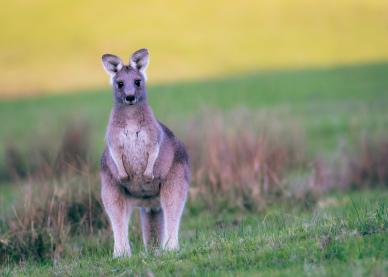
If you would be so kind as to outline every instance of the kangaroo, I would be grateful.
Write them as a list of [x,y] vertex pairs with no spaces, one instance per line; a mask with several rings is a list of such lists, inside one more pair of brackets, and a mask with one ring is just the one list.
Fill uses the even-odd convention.
[[110,116],[105,139],[105,148],[102,155],[100,175],[101,179],[101,195],[103,204],[110,221],[114,238],[113,257],[131,256],[131,250],[128,237],[128,227],[131,213],[134,208],[140,208],[140,215],[143,241],[146,248],[159,246],[167,250],[173,250],[178,249],[178,234],[180,222],[187,196],[190,179],[190,169],[187,152],[183,143],[178,140],[170,129],[156,119],[147,101],[146,86],[146,71],[149,61],[149,54],[147,49],[140,49],[132,54],[128,65],[123,64],[120,58],[111,54],[104,54],[102,58],[103,66],[110,76],[113,89],[114,104]]

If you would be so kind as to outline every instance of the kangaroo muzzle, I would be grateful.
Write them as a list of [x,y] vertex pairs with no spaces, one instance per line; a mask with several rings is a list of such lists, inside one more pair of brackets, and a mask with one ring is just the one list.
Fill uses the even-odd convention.
[[131,105],[135,103],[136,102],[136,98],[135,95],[127,95],[126,97],[125,95],[124,101],[125,103]]

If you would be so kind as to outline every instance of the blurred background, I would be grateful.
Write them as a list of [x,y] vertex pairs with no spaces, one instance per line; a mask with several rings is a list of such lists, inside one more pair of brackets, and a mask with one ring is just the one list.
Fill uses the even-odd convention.
[[[261,260],[271,270],[273,259],[284,261],[283,267],[274,266],[273,270],[289,270],[295,259],[302,261],[295,274],[306,273],[307,263],[337,274],[346,267],[348,275],[384,271],[386,264],[383,237],[388,225],[388,0],[357,0],[189,1],[84,1],[15,0],[2,3],[0,11],[0,264],[0,272],[19,274],[46,272],[45,263],[54,262],[53,274],[60,274],[64,268],[73,275],[82,275],[69,257],[97,259],[109,256],[112,240],[99,195],[99,158],[104,146],[104,134],[112,102],[111,89],[101,63],[102,53],[116,54],[127,62],[134,51],[144,47],[150,50],[150,64],[148,68],[148,98],[156,116],[170,127],[187,145],[191,158],[193,178],[183,221],[182,237],[186,240],[182,252],[189,261],[172,267],[185,272],[190,266],[191,249],[219,241],[220,233],[247,228],[255,235],[237,233],[254,244],[270,247],[273,257],[261,251],[246,259]],[[308,240],[289,246],[294,252],[287,257],[279,246],[289,238],[272,239],[274,229]],[[247,255],[243,250],[251,245],[239,245],[225,268],[237,272],[250,269],[249,264],[238,263],[236,257]],[[140,228],[136,223],[130,226],[134,252],[142,251]],[[149,267],[165,274],[173,273],[148,257]],[[267,214],[292,215],[267,225]],[[203,260],[191,261],[206,268],[207,250],[198,254]],[[111,263],[107,268],[93,269],[97,275],[112,274]],[[305,233],[296,227],[308,224],[318,229]],[[142,273],[144,264],[135,260],[131,266]],[[209,231],[202,239],[197,230],[217,230],[214,234]],[[356,243],[349,238],[355,234],[363,234]],[[227,252],[222,243],[216,256]],[[321,214],[323,221],[314,221]],[[27,262],[19,268],[20,261]],[[334,262],[335,266],[324,264]]]
[[74,89],[103,87],[106,83],[100,64],[100,58],[103,53],[110,52],[118,54],[127,60],[131,51],[144,47],[150,48],[152,62],[149,72],[151,82],[156,83],[186,79],[199,79],[270,68],[286,68],[362,63],[388,58],[387,37],[388,5],[386,1],[376,0],[307,1],[303,0],[243,1],[236,3],[220,1],[143,1],[114,1],[110,2],[74,1],[15,0],[4,4],[0,12],[0,95],[4,97],[23,96],[30,94],[51,94],[57,92],[69,92]]

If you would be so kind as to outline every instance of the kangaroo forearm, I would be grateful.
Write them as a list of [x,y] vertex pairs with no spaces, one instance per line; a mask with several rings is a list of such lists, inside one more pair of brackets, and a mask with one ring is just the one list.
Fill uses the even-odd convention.
[[153,171],[154,166],[157,158],[159,154],[160,147],[159,144],[156,144],[151,150],[149,153],[147,164],[147,166],[145,172],[152,173]]
[[113,151],[115,150],[111,147],[109,147],[109,151],[112,158],[115,164],[118,171],[119,178],[126,176],[126,171],[124,167],[123,160],[122,156],[121,151]]

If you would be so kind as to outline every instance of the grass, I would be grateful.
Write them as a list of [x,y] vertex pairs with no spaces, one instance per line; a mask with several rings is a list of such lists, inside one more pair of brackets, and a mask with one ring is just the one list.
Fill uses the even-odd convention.
[[112,260],[110,245],[90,246],[93,242],[93,238],[82,238],[71,243],[80,245],[73,254],[55,263],[42,263],[26,262],[20,267],[16,265],[7,265],[2,267],[3,275],[36,276],[63,275],[67,276],[114,275],[141,274],[145,275],[153,273],[158,276],[179,275],[221,276],[226,275],[264,275],[279,276],[288,275],[309,276],[313,275],[336,276],[349,276],[356,275],[383,276],[387,271],[388,262],[387,247],[388,216],[387,203],[388,195],[386,191],[362,191],[344,195],[332,195],[322,198],[314,209],[306,209],[297,204],[290,206],[280,204],[270,208],[264,213],[240,213],[226,211],[215,216],[206,212],[196,215],[185,213],[183,220],[181,235],[182,245],[179,252],[156,255],[144,251],[139,236],[131,235],[133,250],[133,255],[130,259]]
[[[178,253],[162,253],[158,256],[144,252],[136,216],[130,234],[134,256],[127,260],[111,260],[112,236],[106,227],[96,230],[92,235],[85,233],[69,237],[65,244],[64,255],[37,260],[32,257],[17,263],[10,261],[0,264],[0,272],[6,276],[30,275],[35,276],[67,275],[71,276],[143,274],[168,275],[304,275],[367,275],[384,276],[388,270],[387,237],[387,190],[384,184],[368,184],[373,190],[336,191],[316,197],[306,194],[302,199],[287,198],[287,191],[284,198],[277,198],[262,209],[239,209],[224,202],[214,210],[191,199],[186,208],[182,224],[182,247]],[[183,82],[149,86],[150,102],[158,118],[167,123],[179,136],[188,140],[186,123],[201,122],[200,128],[211,125],[218,116],[223,119],[222,129],[240,130],[243,125],[254,129],[257,124],[265,123],[282,132],[277,133],[281,144],[292,136],[283,131],[295,132],[298,138],[304,138],[303,144],[308,158],[317,156],[331,159],[342,154],[342,148],[358,144],[360,138],[377,138],[386,134],[388,123],[388,63],[376,63],[363,65],[256,72],[197,82]],[[69,123],[87,124],[91,133],[89,159],[96,165],[103,146],[103,135],[111,105],[111,94],[107,89],[79,91],[70,95],[45,96],[0,101],[0,157],[4,157],[6,145],[14,146],[26,155],[37,148],[59,146]],[[15,213],[13,206],[28,210],[19,219],[28,220],[28,211],[36,209],[43,226],[32,226],[37,230],[41,227],[45,230],[47,210],[36,204],[30,209],[28,204],[35,202],[45,207],[46,201],[33,195],[50,195],[44,186],[33,185],[37,180],[31,181],[33,193],[26,196],[23,184],[30,180],[11,180],[7,178],[3,158],[0,164],[0,231],[4,230],[5,219]],[[71,186],[51,188],[60,196],[55,203],[62,210],[88,194],[76,194],[77,190],[87,190],[86,184],[70,177],[74,190],[63,190]],[[377,159],[356,165],[364,169],[387,159],[376,154]],[[230,120],[239,113],[248,116],[247,123]],[[300,184],[299,176],[284,175],[285,180]],[[248,136],[267,130],[259,125],[256,130],[249,130]],[[47,186],[59,184],[55,180],[45,180]],[[230,142],[226,136],[225,142],[237,147],[236,138]],[[100,210],[96,219],[107,219]],[[355,158],[368,156],[361,153],[353,153]],[[361,174],[356,180],[370,179]],[[98,181],[87,179],[98,188]],[[246,136],[242,142],[248,144],[250,137]],[[33,201],[25,203],[29,196],[34,196]],[[380,149],[373,149],[372,155]]]
[[274,68],[328,65],[388,59],[387,11],[388,3],[380,0],[344,0],[332,2],[317,0],[312,4],[305,0],[241,1],[237,6],[234,2],[214,1],[170,1],[168,6],[161,0],[132,2],[118,0],[109,4],[86,1],[58,1],[41,0],[33,2],[19,1],[10,1],[0,11],[0,96],[52,93],[62,90],[72,91],[77,87],[101,86],[107,82],[101,66],[100,56],[107,51],[121,55],[127,61],[131,51],[147,46],[151,52],[150,80],[154,81],[179,80],[191,78],[199,79],[223,75],[229,72],[237,73],[241,71]]
[[[388,63],[348,66],[313,69],[273,71],[231,76],[226,78],[197,82],[182,82],[173,84],[150,86],[148,94],[156,115],[174,129],[181,123],[197,116],[202,112],[203,107],[227,111],[242,107],[258,111],[269,117],[274,115],[280,118],[293,118],[306,130],[309,140],[308,146],[315,152],[323,149],[333,151],[341,141],[350,142],[364,133],[384,132],[388,122],[388,113],[386,107],[388,103]],[[82,91],[70,95],[50,96],[0,101],[0,157],[4,151],[4,146],[10,141],[25,149],[30,144],[32,139],[39,140],[47,135],[56,141],[62,136],[66,122],[74,122],[85,121],[91,125],[91,143],[95,153],[100,153],[103,145],[103,135],[111,106],[111,93],[107,85],[106,89]]]

